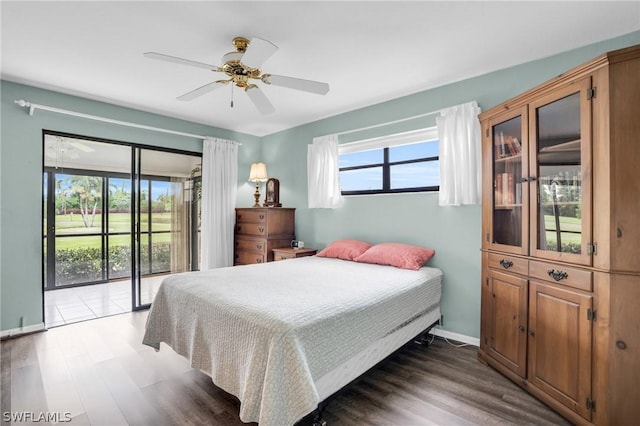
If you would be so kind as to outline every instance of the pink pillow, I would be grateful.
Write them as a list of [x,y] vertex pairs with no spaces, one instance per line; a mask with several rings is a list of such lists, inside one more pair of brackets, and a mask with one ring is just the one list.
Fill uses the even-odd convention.
[[389,265],[404,269],[418,270],[434,256],[436,250],[402,243],[382,243],[374,246],[361,255],[354,259],[357,262],[369,263],[385,265]]
[[320,257],[336,258],[353,261],[356,258],[372,247],[372,244],[366,242],[355,240],[346,239],[334,241],[316,255]]

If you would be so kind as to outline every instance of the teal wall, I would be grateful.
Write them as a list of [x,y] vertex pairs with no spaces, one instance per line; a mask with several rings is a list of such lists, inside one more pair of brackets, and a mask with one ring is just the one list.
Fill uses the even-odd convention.
[[[15,105],[14,100],[22,99],[39,104],[188,133],[226,138],[236,140],[243,144],[239,150],[239,170],[249,170],[249,164],[260,157],[260,141],[257,137],[162,116],[9,82],[3,80],[0,84],[1,97],[0,166],[0,323],[2,331],[42,323],[42,235],[41,231],[42,215],[42,133],[43,129],[154,146],[174,148],[194,152],[202,152],[202,140],[115,125],[44,111],[36,110],[33,116],[29,116],[28,109]],[[239,197],[251,198],[252,190],[243,173],[239,173]]]
[[[42,111],[30,117],[27,109],[16,106],[14,100],[23,99],[40,104],[185,132],[237,140],[243,143],[239,150],[238,207],[252,206],[253,185],[246,181],[250,162],[266,161],[270,176],[279,177],[281,184],[281,202],[288,207],[296,207],[296,235],[309,246],[321,248],[333,240],[348,237],[372,241],[400,241],[432,247],[437,251],[431,264],[441,268],[445,274],[442,305],[445,330],[475,337],[479,335],[480,242],[481,214],[479,206],[439,207],[437,193],[348,197],[340,210],[307,209],[306,164],[306,147],[314,137],[387,122],[474,100],[485,110],[603,52],[640,43],[640,31],[541,60],[502,70],[325,119],[260,138],[86,99],[4,81],[0,82],[1,101],[0,108],[0,330],[7,330],[42,323],[41,211],[42,129],[148,145],[201,152],[202,144],[199,140],[130,128]],[[435,115],[425,119],[406,122],[389,129],[352,134],[340,142],[435,125]]]
[[[445,330],[473,337],[479,337],[481,258],[481,206],[438,207],[438,193],[361,196],[347,197],[343,208],[332,210],[307,208],[306,164],[307,146],[317,136],[346,131],[392,121],[475,100],[486,110],[604,52],[640,43],[640,31],[631,34],[544,59],[502,70],[350,112],[267,136],[262,138],[263,159],[268,165],[269,174],[280,179],[282,204],[288,207],[296,207],[296,236],[308,246],[322,248],[335,239],[354,238],[372,242],[393,241],[412,243],[434,248],[437,252],[430,264],[442,269],[444,273],[442,308]],[[341,138],[341,144],[351,140],[402,131],[435,125],[435,115],[394,125],[392,129],[379,129]]]

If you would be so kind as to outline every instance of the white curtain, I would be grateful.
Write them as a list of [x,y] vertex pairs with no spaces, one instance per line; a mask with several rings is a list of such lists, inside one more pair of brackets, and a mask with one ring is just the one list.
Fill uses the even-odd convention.
[[202,188],[201,211],[201,260],[200,269],[204,270],[233,265],[234,231],[236,198],[238,182],[237,177],[238,167],[238,142],[215,138],[208,138],[203,141]]
[[172,273],[183,272],[189,270],[190,246],[190,238],[191,234],[190,221],[190,202],[184,195],[186,178],[171,177],[171,239],[170,252],[171,256],[170,269]]
[[459,105],[441,110],[441,116],[437,118],[439,145],[440,179],[439,202],[440,206],[452,206],[481,203],[481,131],[478,116],[480,109],[476,101]]
[[308,146],[307,171],[308,177],[308,208],[337,208],[342,206],[343,200],[341,193],[339,179],[338,150],[338,139],[337,135],[329,135],[318,137],[313,139],[313,143]]

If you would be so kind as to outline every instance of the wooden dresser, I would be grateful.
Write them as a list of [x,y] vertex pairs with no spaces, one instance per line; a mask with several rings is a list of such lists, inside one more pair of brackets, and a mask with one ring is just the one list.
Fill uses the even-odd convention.
[[317,253],[317,249],[309,248],[296,248],[284,247],[282,248],[277,248],[273,250],[274,256],[274,260],[276,261],[299,258],[304,257],[313,256]]
[[295,208],[236,208],[235,242],[234,265],[252,264],[273,261],[273,248],[290,247],[291,240],[295,239],[294,229],[295,225]]
[[618,425],[638,424],[640,417],[640,194],[640,45],[602,55],[481,114],[483,145],[483,194],[480,358],[546,403],[575,424]]

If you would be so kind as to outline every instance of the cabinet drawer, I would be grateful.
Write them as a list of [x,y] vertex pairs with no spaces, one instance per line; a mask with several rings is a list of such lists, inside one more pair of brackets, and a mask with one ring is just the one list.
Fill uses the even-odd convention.
[[267,215],[266,211],[262,210],[244,210],[240,211],[236,211],[236,223],[265,223],[267,219]]
[[289,259],[294,259],[297,257],[293,254],[280,252],[274,252],[274,261],[277,261]]
[[236,224],[236,233],[239,234],[259,236],[263,236],[267,235],[267,225],[264,223],[243,223],[241,224]]
[[253,239],[249,239],[237,238],[235,243],[236,251],[252,251],[261,253],[266,254],[267,243],[265,240]]
[[532,278],[548,281],[587,291],[593,291],[592,280],[592,272],[564,265],[554,264],[545,262],[531,261],[529,267],[529,273]]
[[247,264],[266,263],[266,257],[264,254],[252,251],[236,251],[235,258],[235,264]]
[[527,275],[529,272],[529,267],[528,260],[519,258],[504,254],[489,253],[488,258],[488,264],[490,268],[501,270],[523,275]]

